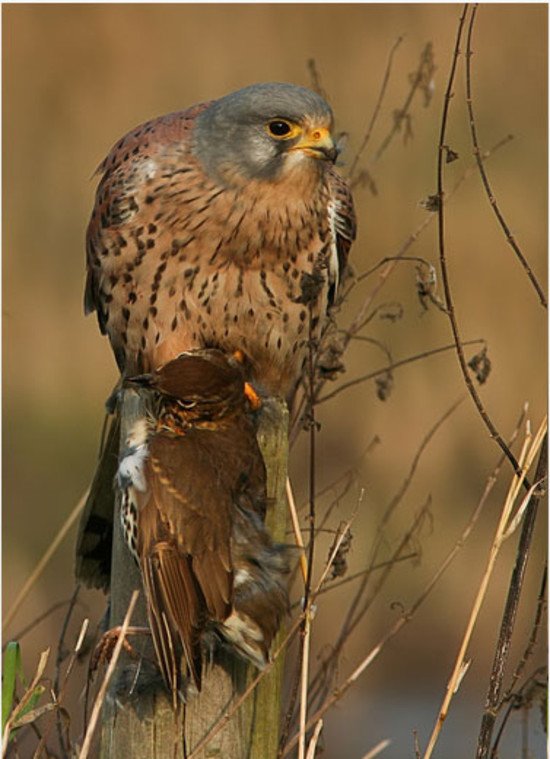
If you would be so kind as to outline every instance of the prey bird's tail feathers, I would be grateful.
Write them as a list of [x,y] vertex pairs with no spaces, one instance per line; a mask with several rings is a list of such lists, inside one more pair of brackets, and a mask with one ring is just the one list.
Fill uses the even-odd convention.
[[176,546],[167,542],[157,544],[153,550],[152,554],[142,561],[142,577],[147,601],[148,613],[152,636],[160,669],[166,684],[171,693],[176,694],[182,686],[180,671],[179,650],[183,651],[184,658],[191,678],[197,690],[201,691],[202,671],[201,632],[204,625],[204,608],[199,587],[192,573],[189,558],[181,555]]

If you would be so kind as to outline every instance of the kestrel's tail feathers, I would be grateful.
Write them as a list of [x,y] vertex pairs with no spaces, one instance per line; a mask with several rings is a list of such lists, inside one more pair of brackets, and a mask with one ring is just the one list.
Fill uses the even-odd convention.
[[183,650],[184,658],[191,678],[196,688],[200,692],[202,672],[201,633],[204,626],[204,600],[190,567],[190,558],[180,553],[175,545],[168,542],[159,542],[154,547],[150,555],[142,559],[142,571],[152,637],[161,671],[167,687],[175,698],[182,685],[180,673],[179,651]]
[[118,466],[118,457],[120,441],[120,418],[118,410],[109,418],[109,426],[99,457],[88,497],[80,519],[76,548],[76,557],[75,572],[77,580],[87,586],[108,591],[110,583],[112,543],[113,539],[113,519],[115,499],[114,481]]

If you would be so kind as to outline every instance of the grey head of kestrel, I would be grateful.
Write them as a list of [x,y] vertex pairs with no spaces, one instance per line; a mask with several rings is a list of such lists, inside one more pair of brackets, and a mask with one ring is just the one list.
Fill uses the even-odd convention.
[[194,150],[208,174],[224,182],[241,184],[245,181],[261,179],[275,183],[282,175],[296,167],[300,171],[304,171],[303,161],[307,163],[307,170],[319,170],[309,159],[313,158],[335,162],[337,151],[331,132],[333,127],[333,114],[325,100],[311,90],[287,84],[259,84],[245,88],[218,100],[198,116]]
[[[128,377],[154,372],[188,350],[217,349],[228,355],[243,353],[246,380],[267,394],[292,398],[307,356],[310,333],[315,343],[325,330],[355,233],[355,216],[350,188],[335,166],[336,154],[332,111],[323,98],[309,90],[289,83],[255,84],[214,101],[206,102],[143,123],[118,140],[99,168],[100,179],[87,232],[86,313],[96,311],[101,331],[108,335],[121,375]],[[82,519],[77,549],[77,574],[84,582],[105,588],[108,584],[114,494],[112,485],[118,450],[119,426],[114,424],[96,473],[91,496]],[[304,298],[304,282],[318,282],[314,297]]]

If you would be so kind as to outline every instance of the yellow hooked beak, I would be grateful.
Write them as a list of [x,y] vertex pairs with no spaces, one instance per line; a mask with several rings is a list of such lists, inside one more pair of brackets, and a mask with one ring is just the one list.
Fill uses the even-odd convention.
[[304,131],[299,141],[289,149],[293,151],[299,150],[315,158],[325,160],[335,161],[337,156],[337,150],[330,130],[326,127],[318,127],[312,126]]

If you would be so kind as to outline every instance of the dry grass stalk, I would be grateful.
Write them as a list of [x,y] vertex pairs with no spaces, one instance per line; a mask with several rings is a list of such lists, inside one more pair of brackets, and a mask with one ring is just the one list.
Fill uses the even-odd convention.
[[[514,475],[507,496],[503,505],[500,518],[490,550],[486,568],[481,580],[455,663],[454,668],[447,685],[446,692],[424,755],[422,759],[430,759],[449,710],[449,706],[453,696],[457,691],[464,673],[464,669],[467,664],[465,659],[466,653],[494,568],[497,557],[503,543],[510,536],[512,524],[516,527],[520,523],[512,515],[512,511],[523,482],[541,446],[547,430],[547,421],[545,417],[533,439],[528,428],[519,458],[520,475]],[[531,493],[518,508],[517,513],[524,508],[524,503],[529,500]]]
[[[484,491],[459,538],[445,559],[429,581],[415,602],[409,609],[405,610],[375,647],[371,649],[348,678],[340,685],[336,687],[315,712],[306,725],[306,729],[310,729],[346,692],[382,651],[388,642],[394,638],[406,624],[408,624],[442,578],[445,572],[466,543],[496,483],[506,457],[502,455],[487,480]],[[526,413],[525,406],[508,443],[512,445],[516,438]],[[283,756],[289,753],[298,740],[295,735],[284,749]],[[417,755],[420,759],[420,750]]]
[[79,754],[79,759],[87,759],[90,751],[95,730],[106,694],[109,683],[113,674],[124,643],[133,612],[140,592],[136,590],[133,593],[123,622],[120,631],[111,660],[100,687],[93,707],[81,750]]
[[362,759],[374,759],[378,756],[391,744],[391,740],[385,739],[381,741],[362,757]]
[[304,551],[304,543],[297,513],[296,505],[291,482],[287,476],[286,483],[286,492],[292,526],[294,533],[296,545],[303,550],[300,555],[300,566],[303,579],[305,584],[307,580],[308,572],[308,566]]
[[322,704],[328,696],[332,683],[328,673],[329,667],[334,670],[341,652],[351,635],[365,615],[387,580],[393,568],[398,561],[420,527],[427,510],[423,510],[414,518],[412,526],[406,532],[374,586],[368,598],[364,598],[372,573],[373,567],[377,564],[378,553],[383,541],[383,531],[398,507],[403,501],[405,495],[412,482],[422,455],[437,432],[462,402],[460,398],[439,418],[424,437],[415,453],[409,469],[402,483],[388,505],[378,525],[371,553],[368,569],[355,592],[330,655],[323,663],[312,682],[314,700]]
[[30,684],[19,702],[15,707],[5,725],[2,742],[2,758],[6,756],[8,749],[10,732],[18,725],[20,717],[29,703],[39,683],[42,678],[47,665],[51,648],[48,648],[41,653],[35,674]]
[[313,732],[312,737],[308,746],[308,750],[305,759],[315,759],[316,748],[320,735],[321,731],[323,727],[323,721],[321,718],[317,723]]
[[[52,695],[54,699],[52,706],[55,707],[55,717],[59,719],[61,711],[61,706],[65,693],[67,684],[72,671],[82,647],[89,624],[89,619],[86,618],[83,622],[73,651],[67,667],[63,683],[58,692],[52,691]],[[33,755],[33,759],[39,759],[45,749],[47,740],[50,734],[54,721],[52,718],[46,726],[37,748]],[[69,753],[61,739],[60,744],[65,753]]]
[[307,610],[304,619],[304,627],[302,647],[300,702],[299,720],[300,732],[300,737],[298,745],[298,759],[305,759],[306,727],[308,699],[308,686],[309,660],[311,636],[311,613]]
[[82,510],[89,494],[89,487],[82,496],[60,529],[18,594],[10,609],[3,620],[2,629],[5,630],[11,622],[19,608],[53,556],[61,544]]

